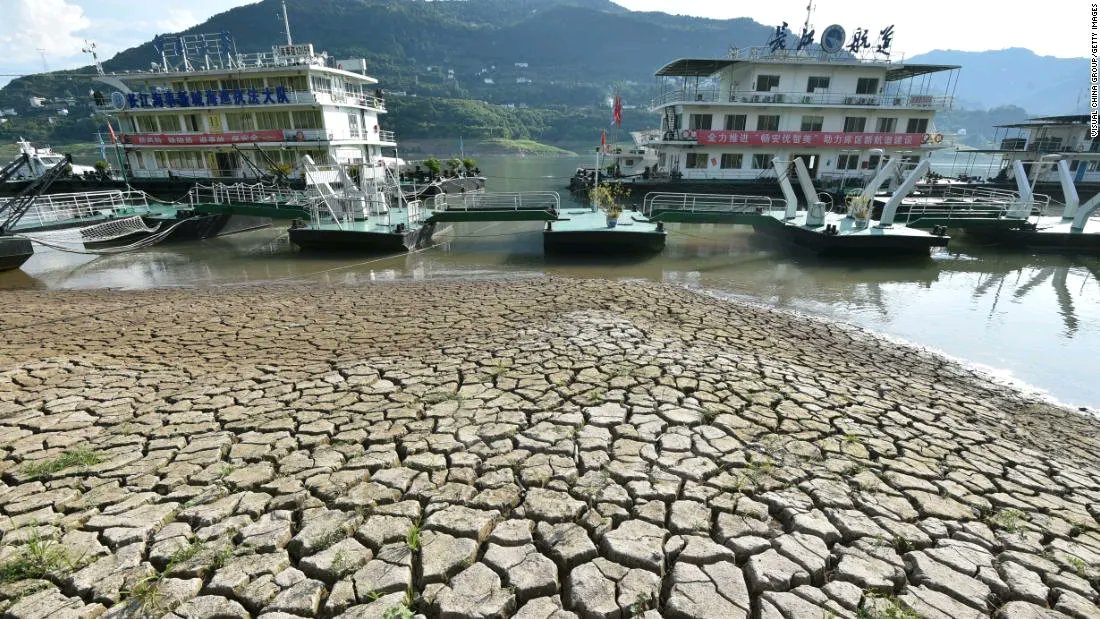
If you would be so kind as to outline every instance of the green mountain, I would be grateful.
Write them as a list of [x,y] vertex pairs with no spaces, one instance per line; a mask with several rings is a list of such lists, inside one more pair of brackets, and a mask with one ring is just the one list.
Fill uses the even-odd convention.
[[1025,109],[1030,115],[1055,115],[1087,113],[1089,104],[1089,60],[1085,58],[1073,58],[1067,59],[1038,55],[1028,49],[1011,48],[1003,50],[978,52],[965,52],[950,50],[937,50],[909,59],[914,63],[955,64],[963,66],[956,95],[962,107],[974,109],[1016,106]]

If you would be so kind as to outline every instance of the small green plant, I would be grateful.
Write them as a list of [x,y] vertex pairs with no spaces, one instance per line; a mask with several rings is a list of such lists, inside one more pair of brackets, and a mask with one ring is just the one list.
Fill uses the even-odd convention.
[[872,609],[865,603],[857,612],[857,619],[922,619],[921,615],[905,605],[892,595],[885,595],[873,593],[866,593],[867,601],[879,599],[884,603],[876,603]]
[[68,468],[79,466],[89,466],[101,463],[103,457],[86,448],[79,448],[65,452],[60,456],[53,459],[31,463],[24,467],[24,472],[32,478],[49,476]]
[[475,158],[466,158],[462,159],[462,164],[467,174],[473,173],[473,172],[477,166]]
[[341,550],[336,552],[331,565],[331,569],[337,579],[342,578],[355,570],[355,566],[349,559],[346,553]]
[[602,400],[606,393],[606,390],[601,388],[597,388],[588,392],[585,397],[588,403],[594,404]]
[[367,596],[371,601],[375,601],[381,598],[383,595],[382,593],[376,590],[371,590]]
[[1022,530],[1024,521],[1026,523],[1026,514],[1019,510],[1010,508],[1000,510],[987,518],[987,524],[993,528],[1003,530],[1009,533],[1016,533]]
[[1090,579],[1090,573],[1086,562],[1078,557],[1070,555],[1066,555],[1067,560],[1073,568],[1076,574],[1083,579],[1088,580]]
[[406,544],[409,549],[414,552],[418,551],[420,549],[421,541],[420,537],[421,529],[419,521],[411,525],[406,534]]
[[383,612],[382,619],[413,619],[414,615],[410,608],[405,603],[398,606],[388,608]]
[[590,192],[590,198],[597,208],[604,210],[608,217],[618,217],[623,211],[622,201],[628,193],[628,190],[620,184],[604,184],[594,187]]
[[8,583],[28,579],[41,579],[51,575],[58,575],[66,573],[75,567],[74,563],[57,543],[52,540],[40,538],[37,529],[32,529],[30,538],[15,557],[0,565],[0,583]]
[[196,539],[191,541],[187,546],[182,547],[174,552],[169,558],[165,572],[170,572],[172,568],[193,558],[205,549],[205,544]]
[[630,618],[634,618],[640,617],[649,609],[650,603],[650,598],[644,592],[639,592],[635,597],[633,602],[629,607]]
[[850,433],[846,433],[843,437],[843,442],[846,444],[858,444],[862,442],[862,437],[856,434]]

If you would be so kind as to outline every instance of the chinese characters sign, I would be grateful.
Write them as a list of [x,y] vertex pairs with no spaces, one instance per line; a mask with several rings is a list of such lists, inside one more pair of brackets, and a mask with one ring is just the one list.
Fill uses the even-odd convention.
[[697,143],[701,145],[781,146],[793,146],[814,148],[829,147],[891,147],[895,148],[918,147],[926,141],[926,134],[918,133],[859,133],[837,132],[767,131],[739,131],[712,130],[696,132]]
[[253,105],[284,104],[292,103],[284,86],[278,86],[274,88],[266,87],[262,91],[252,88],[246,90],[238,89],[223,89],[219,90],[164,92],[134,92],[126,94],[126,107],[131,109],[144,108],[169,108],[208,107],[230,105]]
[[120,137],[123,144],[142,145],[183,146],[191,146],[267,142],[276,142],[300,140],[293,132],[285,132],[281,130],[263,130],[250,132],[233,132],[210,134],[125,134]]
[[[828,53],[835,53],[843,49],[853,54],[859,54],[871,49],[877,55],[890,56],[894,33],[894,25],[890,25],[879,31],[874,46],[870,40],[871,30],[861,27],[854,30],[850,41],[844,44],[845,30],[838,25],[831,25],[823,32],[820,43],[822,50]],[[768,40],[767,45],[772,52],[786,50],[788,37],[793,35],[787,22],[783,22],[781,26],[777,26],[774,32]],[[816,32],[807,25],[803,27],[801,35],[797,36],[796,50],[800,51],[809,47]]]

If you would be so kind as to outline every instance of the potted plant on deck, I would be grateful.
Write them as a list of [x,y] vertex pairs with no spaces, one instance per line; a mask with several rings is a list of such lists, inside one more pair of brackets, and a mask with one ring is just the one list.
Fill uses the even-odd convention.
[[619,217],[623,211],[622,200],[628,191],[619,184],[603,184],[596,187],[591,190],[590,195],[594,206],[605,212],[607,228],[613,228],[617,225]]

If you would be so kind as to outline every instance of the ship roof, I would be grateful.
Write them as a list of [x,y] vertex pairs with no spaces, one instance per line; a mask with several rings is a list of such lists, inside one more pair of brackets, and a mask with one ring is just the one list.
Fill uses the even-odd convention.
[[1029,128],[1049,126],[1062,126],[1087,124],[1090,119],[1089,115],[1083,114],[1079,115],[1066,115],[1042,117],[1034,117],[1022,122],[999,125],[996,125],[997,128]]
[[[659,77],[704,77],[713,75],[729,67],[740,63],[795,64],[803,64],[843,66],[865,66],[873,64],[853,58],[841,57],[837,60],[823,60],[821,55],[808,55],[804,56],[784,55],[775,57],[762,56],[748,60],[743,59],[683,58],[675,60],[658,69],[655,75]],[[907,64],[884,62],[877,65],[886,68],[886,81],[895,81],[947,70],[960,69],[961,65],[917,64]]]

